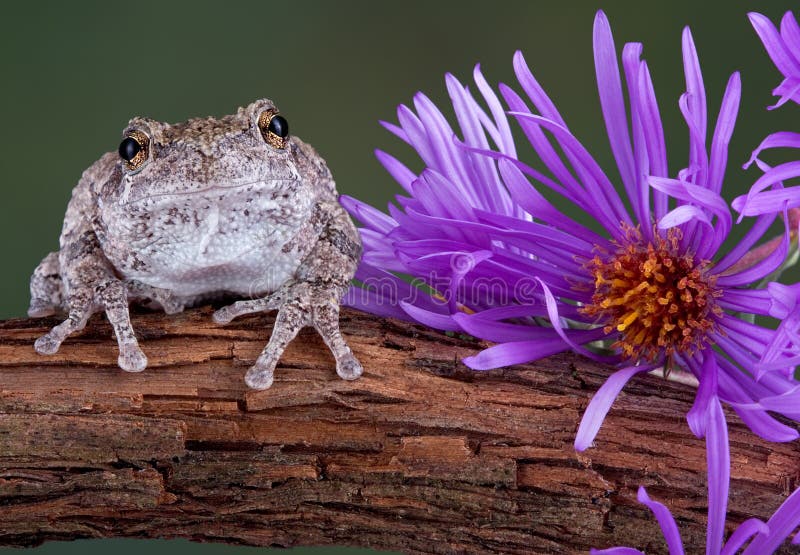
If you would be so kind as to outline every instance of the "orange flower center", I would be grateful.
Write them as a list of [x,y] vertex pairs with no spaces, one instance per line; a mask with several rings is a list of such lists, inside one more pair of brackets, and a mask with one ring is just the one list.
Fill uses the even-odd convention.
[[639,229],[625,228],[626,240],[612,253],[600,252],[585,265],[595,279],[595,289],[591,303],[580,308],[584,314],[595,317],[605,324],[604,332],[618,331],[620,335],[614,346],[620,349],[626,358],[655,361],[662,353],[668,357],[676,353],[690,354],[709,343],[709,333],[717,329],[717,318],[723,312],[714,300],[722,295],[716,286],[716,276],[709,273],[710,261],[695,262],[692,254],[680,251],[681,231],[674,228],[667,231],[666,238],[654,233],[656,239],[645,242]]

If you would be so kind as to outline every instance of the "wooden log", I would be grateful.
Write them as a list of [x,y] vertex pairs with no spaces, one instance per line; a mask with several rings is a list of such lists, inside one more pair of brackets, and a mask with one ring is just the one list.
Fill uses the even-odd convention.
[[[83,333],[67,340],[55,356],[36,355],[31,344],[56,320],[7,320],[0,325],[0,545],[27,546],[50,540],[110,537],[176,538],[263,546],[350,545],[414,553],[584,553],[592,546],[631,545],[654,553],[666,551],[653,516],[636,502],[636,487],[646,485],[651,496],[668,504],[679,521],[688,553],[705,550],[706,482],[705,444],[691,435],[684,417],[695,395],[691,387],[652,376],[639,377],[629,384],[606,419],[595,447],[580,455],[571,445],[585,405],[611,370],[572,355],[557,356],[532,364],[486,372],[473,372],[458,361],[486,345],[473,340],[446,335],[415,325],[343,310],[342,329],[366,369],[362,378],[351,383],[338,379],[328,349],[311,329],[303,331],[285,353],[271,389],[261,392],[246,389],[242,376],[266,342],[274,318],[268,314],[243,317],[226,326],[213,324],[208,307],[173,316],[137,313],[133,322],[151,365],[141,374],[128,374],[116,368],[116,346],[104,317],[94,317]],[[800,445],[762,442],[730,414],[732,473],[729,529],[749,516],[767,518],[799,482]]]

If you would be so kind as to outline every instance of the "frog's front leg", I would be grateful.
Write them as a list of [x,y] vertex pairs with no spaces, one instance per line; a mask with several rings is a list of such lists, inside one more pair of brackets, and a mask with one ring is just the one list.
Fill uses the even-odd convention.
[[[215,322],[226,323],[240,315],[274,309],[279,310],[269,342],[245,377],[246,384],[255,389],[266,389],[272,384],[275,367],[286,347],[303,327],[311,325],[318,331],[334,356],[338,375],[344,379],[357,379],[364,370],[339,330],[339,302],[348,288],[360,259],[361,245],[357,230],[339,204],[332,200],[319,203],[306,229],[293,243],[299,245],[309,240],[308,233],[313,233],[314,246],[301,263],[294,277],[269,296],[259,299],[240,301],[220,309],[214,315]],[[288,248],[295,248],[291,242]]]
[[35,341],[35,349],[41,354],[52,354],[57,352],[62,342],[71,334],[84,328],[90,316],[99,310],[104,310],[115,332],[119,348],[118,365],[124,370],[134,372],[144,370],[148,361],[138,344],[130,320],[126,288],[122,282],[115,277],[112,267],[105,257],[93,232],[88,230],[61,251],[60,255],[65,295],[64,304],[68,314],[68,318]]

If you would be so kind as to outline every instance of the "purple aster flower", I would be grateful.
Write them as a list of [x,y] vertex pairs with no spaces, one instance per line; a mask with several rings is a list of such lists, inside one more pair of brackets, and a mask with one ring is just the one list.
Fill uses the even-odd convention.
[[[650,73],[639,43],[626,44],[622,52],[622,67],[630,103],[626,104],[612,33],[605,15],[598,11],[594,26],[594,54],[600,102],[619,177],[605,172],[571,131],[518,52],[514,59],[515,73],[527,100],[504,84],[498,90],[544,168],[534,168],[519,160],[504,107],[477,67],[473,75],[480,99],[450,74],[445,79],[460,132],[455,132],[439,109],[421,92],[414,97],[414,108],[398,107],[399,125],[383,125],[417,152],[425,167],[418,174],[386,152],[376,152],[379,160],[405,191],[385,213],[347,196],[341,202],[361,224],[365,256],[356,276],[362,287],[352,289],[345,302],[377,314],[414,320],[435,328],[466,333],[498,343],[463,362],[477,370],[523,363],[569,349],[618,368],[589,402],[574,444],[580,451],[590,446],[611,404],[627,381],[640,372],[677,367],[692,373],[700,381],[695,403],[687,416],[692,432],[703,437],[716,399],[726,401],[755,433],[773,442],[796,439],[797,431],[773,418],[769,410],[800,420],[800,384],[791,376],[800,348],[789,325],[777,332],[753,323],[755,316],[792,320],[800,285],[757,284],[778,270],[789,252],[790,238],[788,225],[776,248],[755,261],[746,256],[783,211],[780,203],[757,218],[743,239],[729,250],[721,249],[733,224],[730,210],[720,194],[741,91],[739,73],[730,76],[709,142],[705,89],[691,32],[685,28],[682,41],[686,88],[678,103],[690,133],[689,165],[675,174],[668,172],[666,142]],[[560,197],[584,213],[578,218],[563,214],[551,200]],[[624,196],[615,189],[614,181],[621,181]]]
[[[709,414],[706,438],[708,458],[708,476],[717,476],[715,480],[709,480],[708,503],[708,521],[706,551],[707,555],[733,555],[748,543],[741,555],[760,555],[774,552],[800,524],[800,488],[787,498],[766,523],[756,518],[747,519],[734,531],[723,545],[725,520],[730,476],[730,465],[727,427],[719,399],[713,399],[709,406]],[[677,523],[667,507],[661,503],[650,499],[644,487],[638,489],[638,501],[649,508],[656,518],[662,531],[670,555],[684,555],[684,549]],[[600,550],[591,549],[592,555],[643,555],[641,551],[627,547],[614,547]],[[800,543],[800,535],[796,535],[793,540],[795,544]]]
[[764,15],[757,13],[748,14],[750,21],[763,43],[774,64],[783,75],[784,79],[773,91],[773,95],[780,97],[779,101],[768,109],[775,109],[790,100],[800,104],[800,26],[791,11],[787,11],[781,20],[780,30]]

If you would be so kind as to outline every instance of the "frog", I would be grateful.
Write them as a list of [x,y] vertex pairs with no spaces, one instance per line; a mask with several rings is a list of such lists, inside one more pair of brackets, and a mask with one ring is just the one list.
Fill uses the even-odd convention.
[[130,306],[138,303],[170,315],[207,302],[224,303],[211,318],[221,326],[242,315],[277,310],[269,341],[243,378],[248,387],[262,391],[273,385],[275,368],[286,347],[306,325],[315,328],[333,355],[337,374],[346,381],[358,378],[364,369],[340,331],[340,305],[359,264],[362,248],[359,232],[340,203],[334,179],[325,161],[314,148],[289,132],[288,122],[270,99],[260,99],[224,117],[194,118],[174,125],[143,117],[133,117],[125,128],[117,151],[107,152],[82,173],[68,203],[57,250],[48,254],[32,272],[28,315],[35,318],[63,314],[65,318],[33,343],[41,355],[55,354],[67,337],[83,329],[93,313],[104,312],[117,338],[119,369],[140,373],[148,363],[131,323]]

